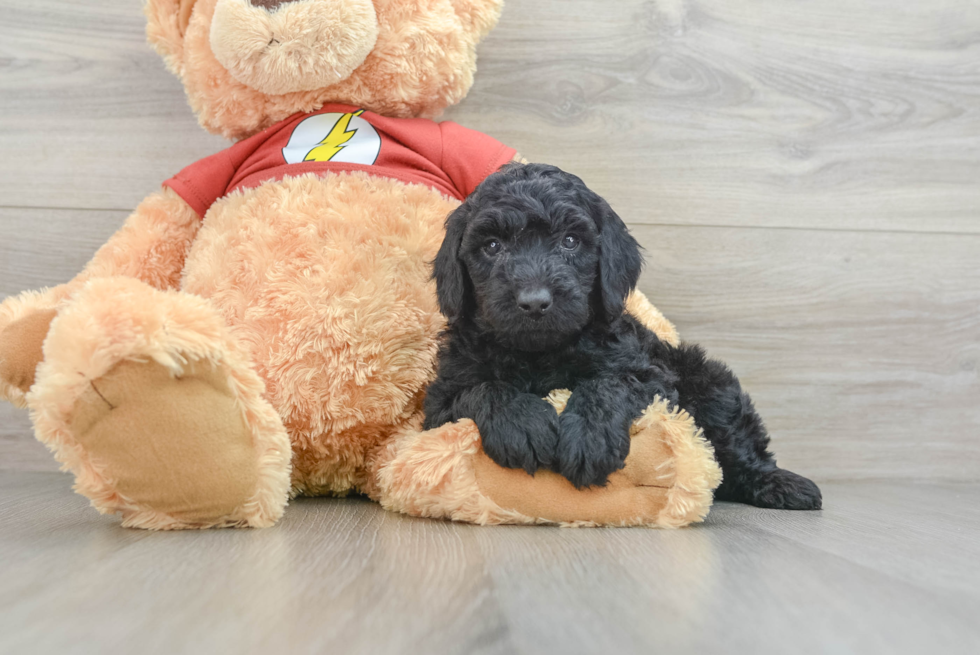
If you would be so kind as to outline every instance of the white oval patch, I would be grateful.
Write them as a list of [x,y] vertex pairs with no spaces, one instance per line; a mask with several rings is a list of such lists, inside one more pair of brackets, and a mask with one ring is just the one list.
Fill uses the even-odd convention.
[[282,151],[285,161],[290,164],[314,161],[328,161],[372,165],[378,157],[381,146],[381,139],[373,126],[360,116],[364,110],[348,113],[325,113],[312,116],[300,122],[294,129],[286,146]]

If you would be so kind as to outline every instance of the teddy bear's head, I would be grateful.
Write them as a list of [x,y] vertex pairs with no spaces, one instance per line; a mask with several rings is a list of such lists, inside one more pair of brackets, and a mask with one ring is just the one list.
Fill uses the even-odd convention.
[[495,24],[504,0],[147,0],[148,37],[172,71],[182,79],[191,105],[205,129],[230,138],[243,138],[297,112],[314,111],[327,102],[343,102],[393,117],[433,117],[465,96],[472,83],[478,42]]

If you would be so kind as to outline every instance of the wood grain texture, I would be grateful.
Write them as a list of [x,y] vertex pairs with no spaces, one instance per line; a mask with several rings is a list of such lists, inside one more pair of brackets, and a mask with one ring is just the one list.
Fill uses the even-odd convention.
[[973,564],[980,555],[980,486],[836,483],[826,486],[826,511],[814,513],[777,512],[720,503],[702,526],[677,531],[511,527],[486,528],[402,517],[361,499],[307,499],[292,503],[280,525],[272,529],[161,533],[119,529],[117,519],[100,516],[70,492],[68,476],[3,471],[0,482],[0,652],[293,653],[623,653],[859,653],[863,655],[935,652],[964,655],[980,648],[978,569]]
[[[509,0],[499,26],[481,46],[477,81],[468,98],[446,116],[512,144],[533,160],[556,163],[584,177],[627,220],[647,250],[649,265],[640,285],[679,327],[684,338],[702,343],[739,373],[769,423],[780,463],[820,479],[875,478],[977,480],[980,468],[980,161],[980,3],[957,0],[896,4],[879,0],[788,1]],[[199,128],[176,81],[144,41],[140,4],[127,0],[85,3],[50,0],[26,3],[0,0],[0,251],[0,296],[69,280],[142,198],[180,168],[227,145]],[[50,469],[55,465],[30,437],[25,412],[0,407],[0,468]]]
[[8,470],[17,471],[40,471],[53,472],[59,470],[59,465],[41,443],[33,437],[33,431],[27,410],[16,408],[6,403],[0,403],[0,471]]
[[466,102],[449,115],[467,125],[475,124],[513,145],[532,161],[546,161],[580,174],[632,220],[645,223],[968,232],[980,232],[980,3],[950,0],[919,3],[872,0],[791,1],[673,0],[601,2],[509,1],[500,25],[483,45],[476,83]]
[[66,0],[42,0],[30,3],[0,0],[0,55],[5,59],[0,71],[0,149],[5,155],[0,178],[0,205],[12,206],[131,210],[143,197],[159,188],[160,183],[194,161],[229,145],[225,140],[204,133],[188,108],[180,82],[166,71],[162,61],[144,40],[145,23],[140,2],[113,0],[96,3],[73,3]]
[[773,436],[773,448],[781,465],[819,479],[878,478],[976,480],[980,466],[980,255],[980,237],[964,235],[653,226],[633,227],[647,251],[647,265],[639,286],[677,326],[683,339],[704,345],[711,356],[729,363],[753,398]]
[[16,294],[23,290],[59,285],[71,279],[82,269],[95,253],[124,222],[129,212],[116,210],[9,208],[0,207],[0,298]]
[[[675,224],[808,226],[980,233],[980,59],[977,55],[980,5],[959,0],[895,4],[881,0],[811,2],[703,0],[617,1],[509,0],[500,25],[481,47],[478,80],[468,99],[447,116],[502,138],[533,160],[552,162],[579,173],[638,221]],[[1,0],[0,44],[8,64],[0,70],[3,125],[0,142],[8,166],[0,180],[0,205],[129,209],[181,167],[224,146],[222,139],[205,135],[188,110],[179,85],[144,42],[140,4],[127,0],[87,3],[47,0],[27,4]]]

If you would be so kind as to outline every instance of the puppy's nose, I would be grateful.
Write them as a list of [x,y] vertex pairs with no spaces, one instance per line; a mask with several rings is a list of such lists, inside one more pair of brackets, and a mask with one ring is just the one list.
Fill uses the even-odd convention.
[[518,293],[517,300],[520,309],[534,318],[540,318],[543,314],[549,310],[552,304],[552,296],[549,290],[543,287],[527,289],[522,290]]

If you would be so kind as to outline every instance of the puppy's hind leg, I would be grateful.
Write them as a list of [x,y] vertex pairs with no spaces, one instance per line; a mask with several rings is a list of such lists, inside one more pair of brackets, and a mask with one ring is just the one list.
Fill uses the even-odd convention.
[[737,378],[723,363],[706,358],[702,349],[696,346],[683,345],[671,351],[671,362],[680,379],[678,386],[681,407],[690,413],[714,448],[716,457],[723,471],[723,481],[715,493],[716,500],[729,500],[766,508],[808,510],[821,509],[822,498],[819,488],[810,480],[792,472],[778,467],[774,457],[768,449],[769,435],[747,392],[743,391]]

